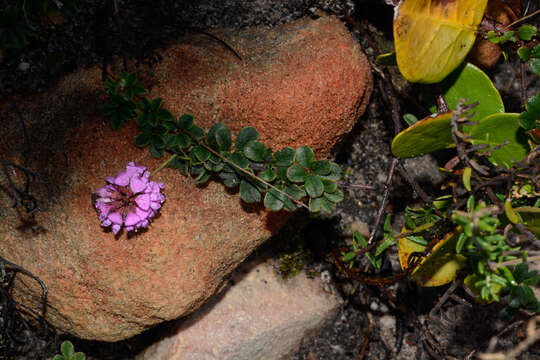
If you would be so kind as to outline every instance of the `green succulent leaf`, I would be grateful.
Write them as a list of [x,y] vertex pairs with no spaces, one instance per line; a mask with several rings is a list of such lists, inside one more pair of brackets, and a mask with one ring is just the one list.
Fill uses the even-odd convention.
[[274,153],[274,157],[276,166],[281,167],[287,167],[293,164],[294,160],[295,152],[291,147],[287,147],[283,149]]
[[72,358],[74,352],[74,348],[73,344],[69,341],[64,341],[61,345],[61,352],[65,359],[71,359],[71,356]]
[[241,129],[236,138],[235,145],[236,149],[240,151],[244,150],[245,147],[249,142],[258,140],[259,136],[259,135],[255,128],[250,126],[249,127],[245,127]]
[[256,203],[260,201],[261,199],[261,195],[257,188],[247,181],[246,180],[242,180],[240,184],[239,190],[242,200],[246,202],[247,203]]
[[296,165],[291,165],[287,170],[287,177],[290,181],[299,183],[300,182],[304,182],[307,174],[304,168],[300,166]]
[[244,147],[243,152],[246,157],[252,161],[257,162],[262,162],[264,159],[266,152],[266,147],[261,143],[257,141],[251,141]]
[[315,161],[315,156],[313,150],[308,146],[297,147],[295,154],[295,159],[297,163],[305,168],[310,168],[311,164]]
[[74,354],[73,359],[74,360],[85,360],[85,356],[84,353],[80,352],[78,352]]
[[315,198],[319,197],[323,194],[324,190],[324,186],[322,180],[319,176],[315,175],[309,175],[305,177],[305,189],[307,193],[308,193],[310,197]]

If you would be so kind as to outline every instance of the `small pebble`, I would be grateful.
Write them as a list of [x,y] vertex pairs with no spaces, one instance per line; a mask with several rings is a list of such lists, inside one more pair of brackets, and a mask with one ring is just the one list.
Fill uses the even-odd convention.
[[27,62],[22,62],[18,65],[18,69],[21,71],[26,71],[30,68],[30,64]]

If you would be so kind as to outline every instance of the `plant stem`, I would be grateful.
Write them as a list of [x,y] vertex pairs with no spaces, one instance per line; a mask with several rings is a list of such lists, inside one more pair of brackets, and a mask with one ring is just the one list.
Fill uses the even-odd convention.
[[203,147],[239,171],[253,178],[271,188],[277,191],[285,196],[295,203],[305,208],[309,211],[309,206],[298,200],[293,197],[282,190],[273,185],[254,174],[254,173],[250,172],[243,168],[237,165],[233,162],[220,154],[210,147],[196,139],[193,135],[183,129],[182,131],[193,139],[199,145]]
[[177,157],[177,154],[172,154],[167,160],[162,163],[155,169],[151,172],[151,176],[153,176],[168,165],[169,163]]

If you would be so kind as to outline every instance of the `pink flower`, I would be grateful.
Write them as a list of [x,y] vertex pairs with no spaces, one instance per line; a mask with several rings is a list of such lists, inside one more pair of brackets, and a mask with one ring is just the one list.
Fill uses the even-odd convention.
[[126,167],[126,171],[122,171],[115,177],[106,177],[108,184],[98,190],[94,191],[93,196],[94,205],[98,212],[98,216],[102,226],[107,227],[112,226],[113,233],[117,234],[123,226],[129,231],[136,231],[141,228],[146,228],[151,220],[157,213],[166,197],[160,192],[164,187],[163,183],[158,183],[154,181],[149,181],[150,173],[146,167],[137,165],[133,162],[129,162]]

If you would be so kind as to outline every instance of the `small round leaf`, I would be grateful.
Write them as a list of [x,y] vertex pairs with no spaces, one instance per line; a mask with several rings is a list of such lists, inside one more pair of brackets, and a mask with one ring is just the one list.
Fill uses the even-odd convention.
[[313,175],[308,175],[305,179],[305,189],[309,196],[313,198],[316,198],[322,195],[324,190],[324,186],[323,185],[322,180],[319,176]]
[[235,147],[239,150],[243,150],[246,145],[250,142],[253,141],[258,140],[259,136],[259,135],[255,128],[250,126],[249,127],[245,127],[241,129],[236,138],[235,145]]
[[298,148],[297,147],[295,154],[295,159],[297,163],[306,168],[310,168],[311,165],[315,158],[313,150],[308,146],[303,146]]
[[245,147],[243,151],[244,155],[249,159],[255,162],[263,162],[266,151],[266,147],[261,143],[256,141],[250,141]]

